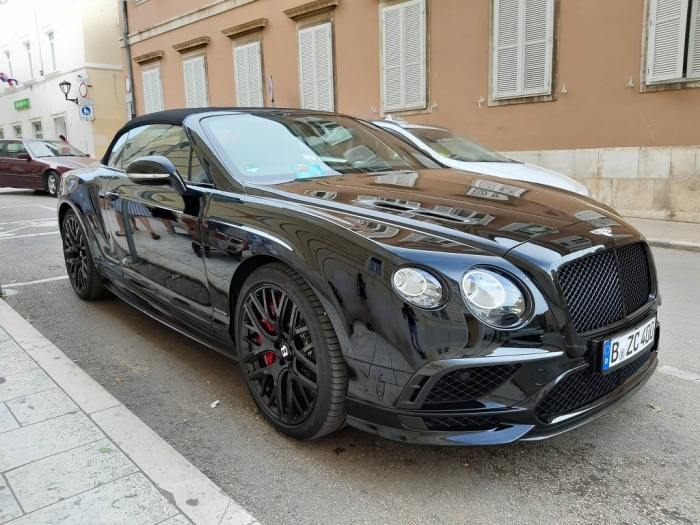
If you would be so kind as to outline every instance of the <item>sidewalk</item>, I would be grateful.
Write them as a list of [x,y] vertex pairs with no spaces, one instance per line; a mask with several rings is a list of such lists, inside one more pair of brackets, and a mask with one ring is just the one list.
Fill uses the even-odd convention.
[[257,524],[256,520],[77,366],[4,302],[0,299],[0,523],[48,525],[58,524],[83,525],[157,525],[232,525]]
[[700,224],[668,221],[630,218],[626,218],[625,220],[639,230],[646,238],[650,246],[657,247],[691,251],[700,251]]

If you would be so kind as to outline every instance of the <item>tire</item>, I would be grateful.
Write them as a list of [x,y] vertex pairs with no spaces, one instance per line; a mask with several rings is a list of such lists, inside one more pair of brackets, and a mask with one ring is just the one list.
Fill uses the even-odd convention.
[[70,282],[75,292],[81,299],[89,301],[102,298],[105,294],[106,289],[102,279],[97,270],[90,248],[86,232],[81,222],[73,210],[69,210],[64,216],[61,226],[61,234],[65,260]]
[[[345,400],[347,392],[347,369],[335,331],[320,302],[307,283],[295,271],[282,264],[276,263],[259,268],[250,275],[243,285],[236,307],[235,339],[240,366],[251,396],[267,420],[280,432],[290,437],[301,440],[319,438],[340,428],[346,422]],[[261,315],[259,307],[265,308],[265,315]]]
[[45,189],[47,193],[54,198],[58,197],[59,186],[60,182],[60,176],[57,172],[53,171],[48,171],[45,176]]

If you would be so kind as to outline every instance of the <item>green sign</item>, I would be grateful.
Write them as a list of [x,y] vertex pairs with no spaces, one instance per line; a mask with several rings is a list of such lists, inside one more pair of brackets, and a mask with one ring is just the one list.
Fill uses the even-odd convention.
[[26,98],[14,102],[14,106],[16,110],[29,109],[31,105],[29,100],[30,99]]

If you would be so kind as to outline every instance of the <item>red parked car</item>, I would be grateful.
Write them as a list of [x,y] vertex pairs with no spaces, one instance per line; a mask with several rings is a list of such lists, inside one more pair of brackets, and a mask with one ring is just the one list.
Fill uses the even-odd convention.
[[0,187],[21,188],[46,191],[53,196],[57,196],[61,174],[68,171],[84,167],[96,161],[76,148],[65,142],[33,139],[7,139],[0,141]]

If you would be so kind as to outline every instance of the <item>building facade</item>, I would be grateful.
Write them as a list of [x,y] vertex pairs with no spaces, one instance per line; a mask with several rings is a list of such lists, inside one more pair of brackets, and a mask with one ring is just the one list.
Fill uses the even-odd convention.
[[[9,138],[13,137],[56,139],[63,134],[69,142],[91,156],[102,156],[115,132],[126,120],[124,105],[124,75],[119,46],[120,31],[117,4],[110,0],[0,0],[0,72],[20,82],[12,87],[7,83],[0,83],[0,137]],[[71,83],[70,99],[91,98],[93,103],[89,111],[67,100],[59,84],[65,81]],[[88,112],[95,120],[87,120],[82,111]]]
[[395,114],[412,122],[446,126],[523,160],[559,171],[586,183],[601,200],[629,216],[700,222],[700,85],[700,0],[372,0],[127,0],[137,114],[187,106],[275,106],[333,110],[373,120]]

